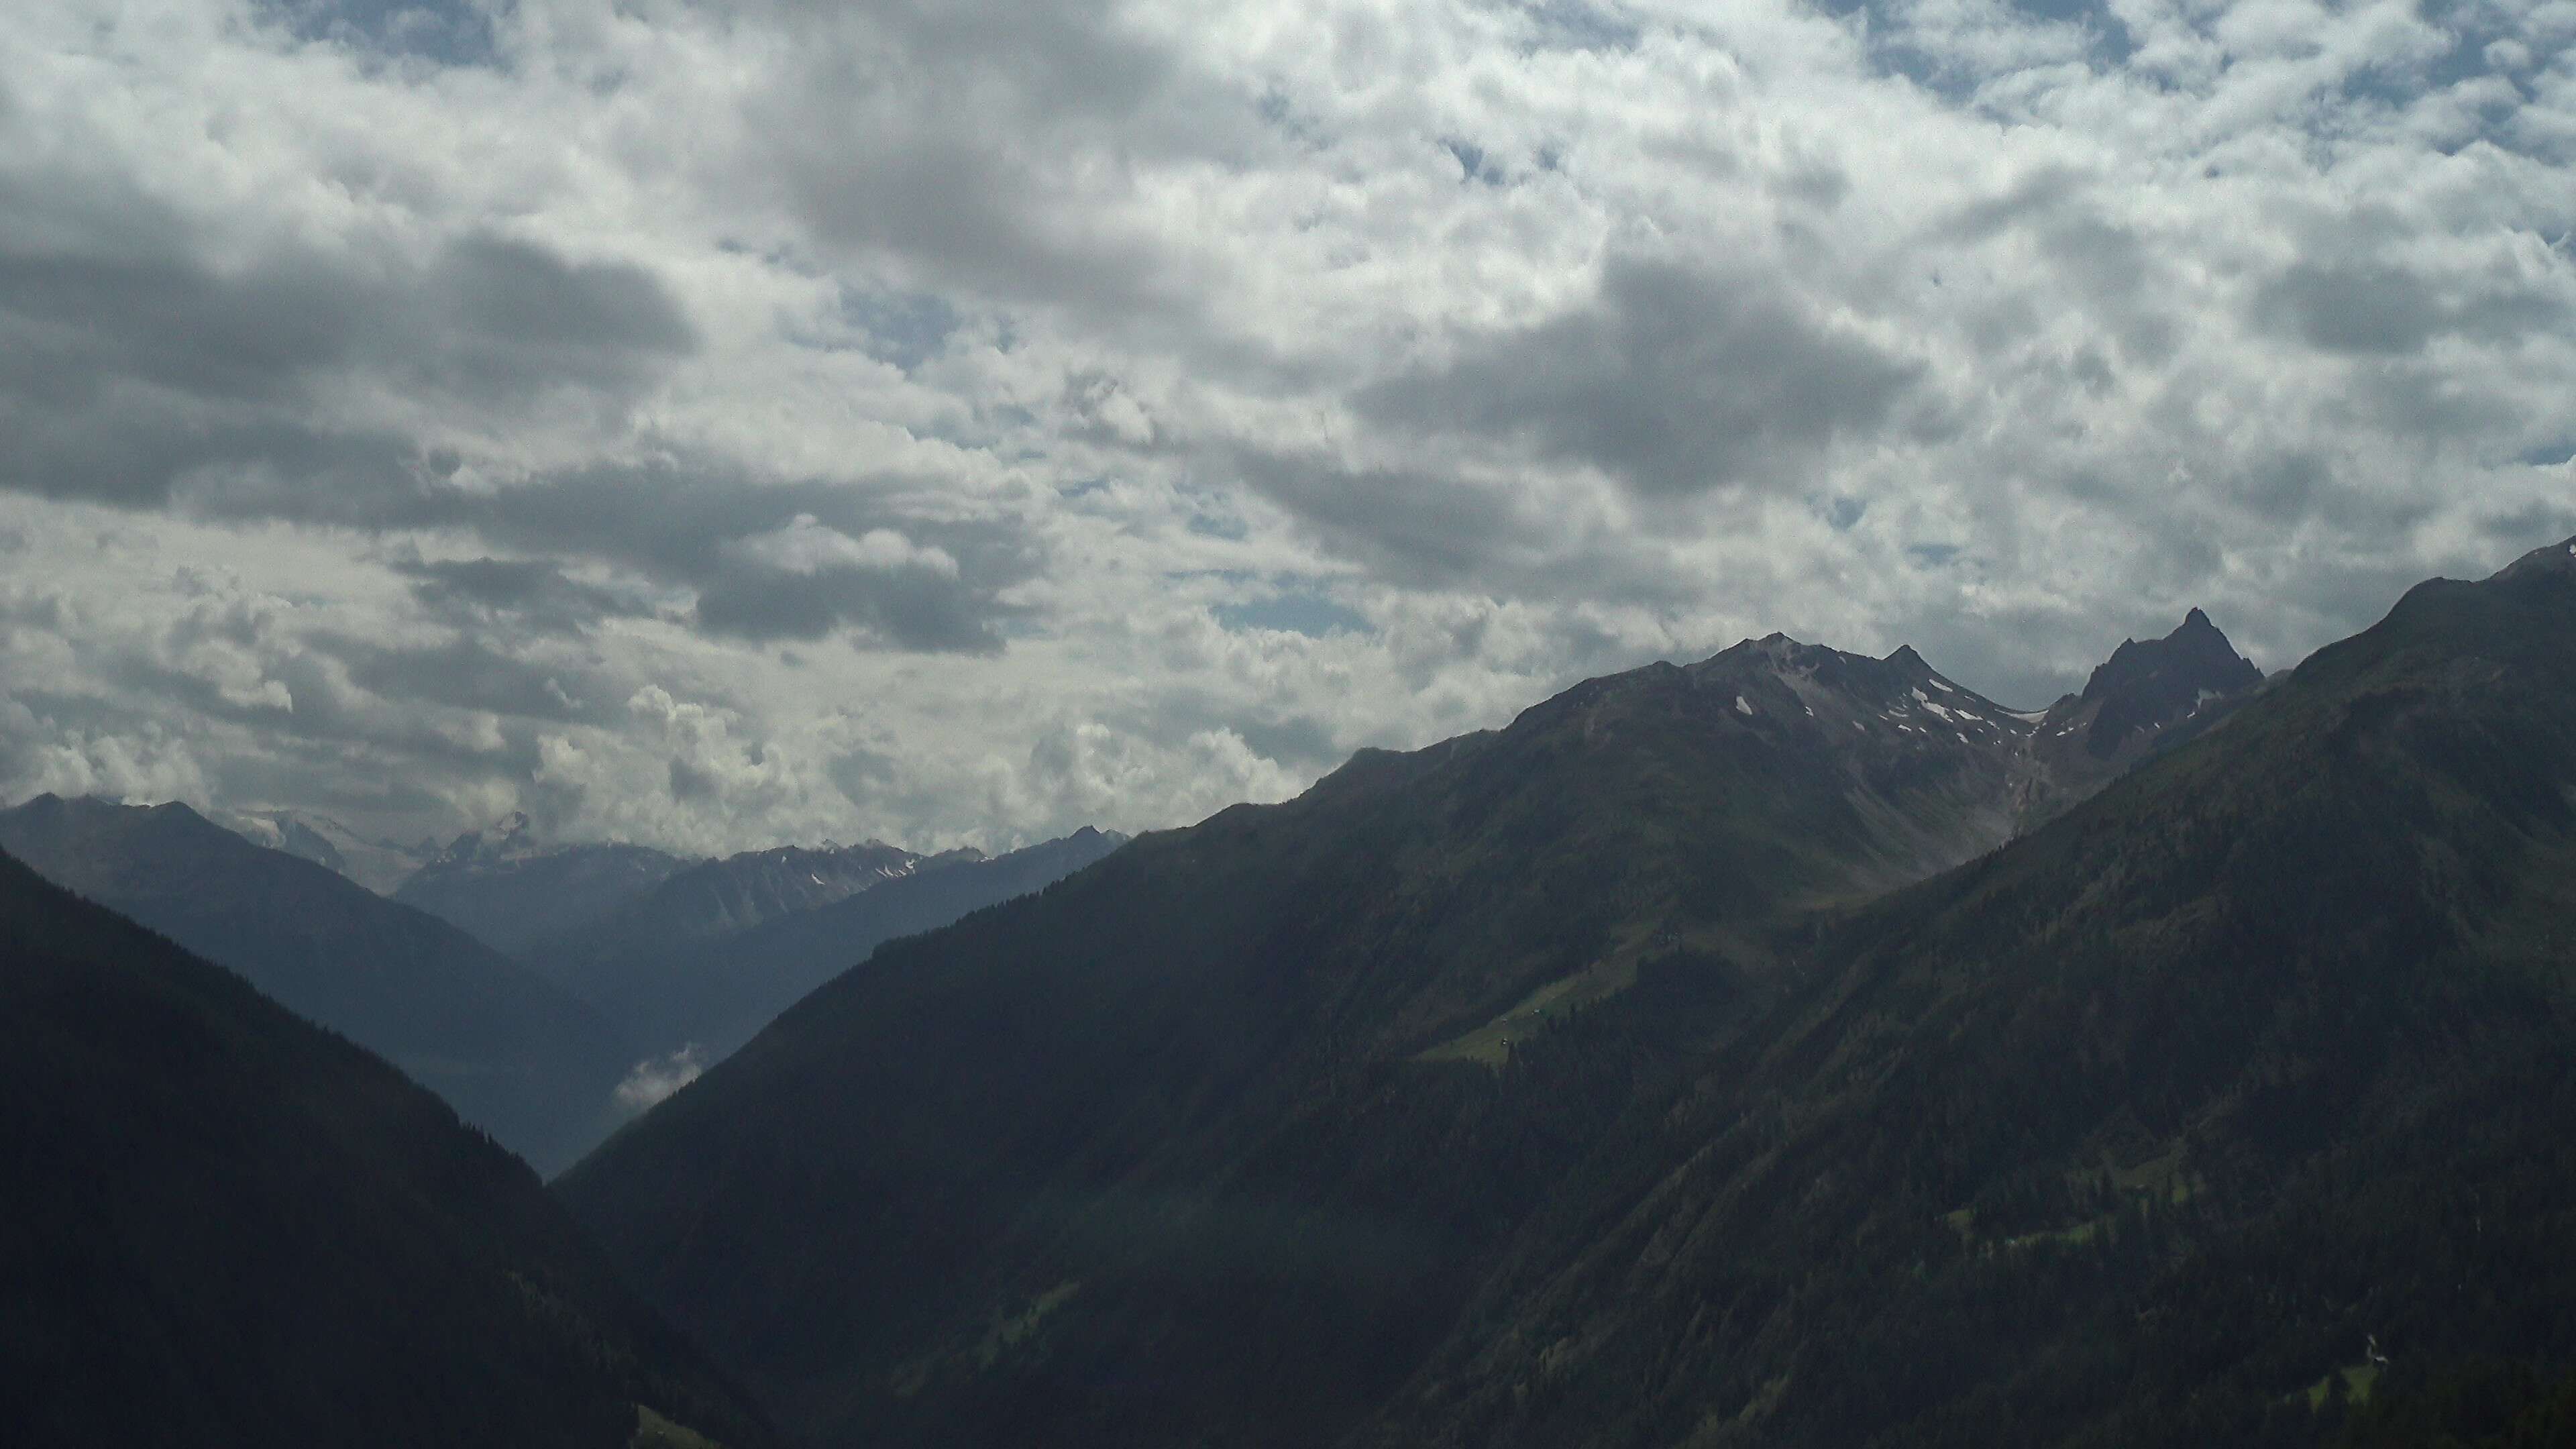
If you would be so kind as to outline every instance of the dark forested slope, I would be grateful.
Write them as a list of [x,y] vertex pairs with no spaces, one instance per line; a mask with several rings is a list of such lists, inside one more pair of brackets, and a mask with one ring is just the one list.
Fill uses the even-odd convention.
[[2427,583],[2369,632],[2322,652],[2209,731],[2007,848],[2017,725],[1902,656],[1870,662],[1775,640],[1580,686],[1501,730],[1407,756],[1365,755],[1297,801],[1146,838],[1045,893],[889,950],[815,995],[558,1184],[649,1295],[714,1341],[793,1426],[828,1442],[1114,1445],[2313,1445],[2378,1374],[2423,1385],[2445,1364],[2576,1358],[2563,1306],[2576,1288],[2576,1041],[2568,1002],[2576,910],[2576,558],[2560,548],[2482,584]]
[[234,976],[0,858],[0,997],[11,1045],[0,1057],[0,1284],[0,1369],[8,1443],[36,1449],[155,1446],[509,1446],[620,1449],[634,1439],[642,1406],[738,1449],[770,1442],[758,1416],[682,1341],[626,1293],[527,1168],[377,1058],[292,1016]]
[[[1701,1034],[1709,1061],[1634,1106],[1513,1245],[1445,1346],[1386,1408],[1370,1443],[2184,1444],[2316,1442],[2311,1411],[2375,1380],[2465,1360],[2576,1357],[2576,1254],[2576,746],[2576,557],[2545,549],[2485,584],[2426,583],[2368,633],[2321,652],[2205,742],[2150,765],[2035,837],[1858,915],[1827,939],[1754,1028]],[[1586,1023],[1595,1054],[1665,1039],[1693,1007],[1646,1015],[1618,1003]]]
[[[1144,837],[1048,891],[886,950],[790,1010],[759,1039],[572,1172],[561,1189],[656,1298],[716,1342],[781,1412],[818,1434],[924,1443],[1033,1432],[1062,1443],[1178,1441],[1213,1426],[1269,1443],[1309,1443],[1352,1422],[1435,1339],[1495,1236],[1547,1187],[1547,1170],[1617,1082],[1519,1121],[1493,1075],[1515,1036],[1629,987],[1642,960],[1678,951],[1767,960],[1784,903],[1854,899],[1969,857],[2005,836],[2011,763],[2027,727],[1904,652],[1876,661],[1772,638],[1686,669],[1663,665],[1581,685],[1498,731],[1407,755],[1368,753],[1287,806],[1235,808],[1194,829]],[[1064,1324],[1085,1357],[1080,1370],[1019,1379],[1038,1326]]]

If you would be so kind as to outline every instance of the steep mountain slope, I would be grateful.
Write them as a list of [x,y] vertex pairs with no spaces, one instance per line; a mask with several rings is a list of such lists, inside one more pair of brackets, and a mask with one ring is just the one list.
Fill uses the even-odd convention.
[[546,1172],[558,1169],[596,1140],[613,1120],[611,1093],[633,1057],[609,1025],[583,1003],[444,922],[379,896],[319,865],[253,844],[177,803],[148,808],[46,795],[0,814],[0,845],[55,882],[125,913],[243,976],[288,1007],[381,1053]]
[[873,840],[860,846],[780,847],[689,865],[623,902],[603,918],[535,940],[524,949],[523,957],[557,980],[581,979],[604,963],[733,935],[782,917],[816,909],[922,869],[931,859]]
[[2379,1372],[2375,1352],[2406,1374],[2465,1359],[2565,1361],[2576,1354],[2576,1256],[2576,807],[2576,544],[2541,551],[2485,584],[2426,583],[2369,632],[2321,652],[2197,746],[2156,761],[2027,841],[1865,912],[1833,934],[1752,1028],[1725,1029],[1703,982],[1675,977],[1651,1017],[1619,1002],[1586,1023],[1592,1057],[1681,1041],[1710,1054],[1666,1089],[1641,1096],[1523,1231],[1454,1333],[1360,1441],[1390,1444],[2198,1444],[2315,1442],[2310,1407]]
[[258,844],[325,866],[380,895],[390,895],[402,882],[440,854],[440,847],[426,839],[411,845],[368,835],[327,816],[292,810],[252,810],[223,814],[217,821]]
[[295,1018],[232,975],[0,858],[0,999],[12,1036],[0,1063],[0,1159],[11,1187],[0,1257],[0,1381],[9,1384],[8,1441],[34,1449],[144,1446],[626,1446],[637,1433],[640,1406],[741,1449],[771,1442],[757,1414],[679,1338],[630,1297],[524,1166],[375,1057]]
[[2126,640],[2092,675],[2081,693],[2061,699],[2045,713],[2031,737],[2016,798],[2016,816],[2026,830],[2073,806],[2153,754],[2184,744],[2222,721],[2264,684],[2261,672],[2239,653],[2202,611],[2194,607],[2177,629],[2158,641]]
[[[650,937],[621,927],[614,938],[628,949],[572,959],[557,978],[600,1009],[627,1037],[653,1056],[695,1047],[692,1060],[709,1063],[729,1054],[793,1002],[866,957],[885,941],[946,926],[970,912],[1039,889],[1105,856],[1125,841],[1125,836],[1087,828],[1073,835],[988,859],[970,850],[912,859],[906,870],[827,904],[777,915],[735,933],[694,938],[675,928],[651,946]],[[664,884],[681,885],[690,872]]]
[[[1547,1168],[1598,1114],[1587,1091],[1517,1121],[1491,1070],[1516,1034],[1628,986],[1642,961],[1684,949],[1768,960],[1787,905],[1854,899],[1975,856],[2009,834],[2009,780],[2026,726],[1902,652],[1874,661],[1773,637],[1684,669],[1664,664],[1578,686],[1502,729],[1407,755],[1367,752],[1294,803],[1230,809],[1197,828],[1142,837],[1085,872],[932,936],[891,946],[796,1005],[756,1040],[569,1173],[559,1189],[655,1299],[708,1338],[795,1427],[832,1439],[931,1442],[1321,1442],[1373,1406],[1446,1328],[1482,1259],[1548,1181]],[[1023,1378],[1017,1350],[1057,1321],[1080,1325],[1079,1369]]]
[[[2315,1443],[2343,1386],[2457,1358],[2571,1359],[2576,1223],[2576,557],[2562,548],[2480,584],[2428,583],[2370,632],[2323,652],[2213,729],[2003,850],[2022,745],[1999,710],[1929,681],[1910,655],[1872,662],[1775,640],[1580,686],[1501,730],[1405,756],[1365,755],[1296,801],[1146,838],[1046,892],[891,948],[829,985],[557,1183],[649,1296],[708,1336],[792,1426],[827,1442],[1105,1445],[2070,1445]],[[1959,869],[1868,904],[1858,898],[1945,864]]]
[[485,829],[465,832],[396,889],[393,898],[443,919],[503,953],[522,956],[535,942],[600,922],[692,862],[647,847],[624,844],[546,845],[535,839],[525,814],[514,814]]

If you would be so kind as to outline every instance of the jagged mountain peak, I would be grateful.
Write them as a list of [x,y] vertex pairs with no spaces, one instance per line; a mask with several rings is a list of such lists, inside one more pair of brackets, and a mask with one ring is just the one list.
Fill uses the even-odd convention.
[[2110,759],[2142,733],[2154,732],[2191,715],[2204,701],[2236,695],[2261,683],[2261,671],[2241,654],[2202,610],[2194,607],[2176,629],[2159,640],[2127,640],[2093,673],[2079,699],[2095,708],[2085,726],[2087,750],[2098,759]]
[[2081,697],[2090,699],[2150,673],[2197,669],[2231,682],[2260,672],[2236,651],[2230,640],[2203,609],[2194,606],[2175,629],[2156,640],[2125,639],[2111,657],[2094,670]]
[[2038,719],[2014,806],[2024,831],[2055,816],[2149,756],[2213,728],[2264,685],[2263,673],[2239,652],[2205,611],[2193,606],[2174,630],[2155,640],[2126,639],[2089,676],[2082,693],[2063,696]]
[[459,833],[432,864],[489,864],[530,857],[548,852],[549,847],[536,838],[530,819],[524,811],[512,811],[485,825]]

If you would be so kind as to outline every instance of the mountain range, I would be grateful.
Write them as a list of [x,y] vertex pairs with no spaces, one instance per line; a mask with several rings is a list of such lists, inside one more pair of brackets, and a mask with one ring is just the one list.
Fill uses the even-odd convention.
[[521,948],[523,957],[559,979],[582,978],[623,957],[734,936],[785,916],[810,911],[973,852],[930,857],[872,840],[860,846],[780,847],[696,862],[620,899],[613,910],[590,921],[543,936]]
[[2541,551],[2484,583],[2428,582],[2374,627],[2266,683],[2197,612],[2167,639],[2125,645],[2078,694],[2033,718],[2002,710],[1903,651],[1875,660],[1776,637],[1584,683],[1495,730],[1405,754],[1365,752],[1297,799],[1146,836],[1048,889],[877,951],[596,1152],[555,1185],[643,1294],[716,1351],[790,1431],[811,1443],[1135,1445],[2313,1445],[2354,1398],[2420,1405],[2481,1363],[2568,1364],[2576,1277],[2576,956],[2576,544]]
[[[2266,680],[2198,610],[2165,639],[2125,642],[2078,692],[2041,711],[2006,711],[1903,649],[1875,659],[1776,636],[1580,684],[1493,730],[1405,753],[1364,751],[1298,798],[1127,841],[1090,831],[990,861],[866,846],[685,864],[509,935],[544,947],[554,980],[423,913],[174,807],[41,798],[0,816],[0,845],[98,901],[81,901],[0,856],[1,988],[23,1047],[0,1064],[0,1157],[30,1192],[0,1235],[0,1362],[29,1442],[1279,1446],[2321,1446],[2561,1443],[2576,1409],[2576,828],[2576,541],[2474,582],[2428,581],[2372,628]],[[750,1040],[540,1190],[536,1175],[391,1068],[182,949],[197,940],[380,1035],[621,1003],[607,1033]],[[516,825],[451,848],[452,880],[502,881],[553,856]],[[530,1041],[464,1037],[497,1063]]]
[[[927,857],[874,841],[858,847],[780,848],[691,864],[637,846],[536,844],[524,815],[458,838],[386,899],[325,866],[333,841],[302,815],[271,813],[281,845],[263,849],[238,817],[228,830],[178,802],[150,807],[46,795],[0,813],[0,844],[48,878],[127,914],[242,975],[291,1009],[384,1055],[548,1175],[569,1165],[653,1095],[641,1084],[721,1058],[810,988],[862,960],[882,941],[943,926],[969,911],[1042,886],[1114,849],[1125,837],[1090,830],[991,860],[969,849]],[[516,958],[410,902],[435,901],[520,947]],[[514,904],[548,897],[546,935],[509,925]]]
[[974,911],[1044,887],[1116,850],[1127,837],[1086,827],[1072,835],[989,858],[970,848],[924,857],[879,844],[821,851],[785,849],[734,856],[673,875],[586,932],[570,932],[531,947],[528,958],[564,988],[591,1003],[650,1058],[685,1053],[692,1066],[721,1060],[797,999],[862,960],[886,941],[943,927]]
[[405,881],[441,853],[442,847],[427,837],[410,845],[362,832],[326,815],[290,809],[264,809],[226,812],[212,818],[255,843],[322,865],[381,895],[390,895]]
[[[1425,1356],[1580,1142],[1615,1116],[1637,1064],[1594,1060],[1602,1078],[1528,1104],[1510,1090],[1528,1051],[1693,960],[1715,981],[1745,980],[1728,1020],[1745,1026],[1814,934],[1814,919],[1983,856],[2102,771],[2032,790],[2039,725],[1947,679],[1908,648],[1876,660],[1773,635],[1684,668],[1665,663],[1579,685],[1495,730],[1405,754],[1365,751],[1295,802],[1231,809],[1192,829],[1149,835],[1048,891],[894,947],[800,1002],[750,1045],[576,1169],[558,1186],[654,1299],[714,1343],[787,1423],[815,1437],[927,1443],[1055,1433],[1058,1442],[1326,1443],[1364,1421]],[[2123,657],[2174,665],[2099,673],[2090,712],[2117,700],[2137,729],[2167,728],[2256,673],[2238,657],[2204,659],[2200,619]],[[2213,663],[2224,673],[2177,695],[2169,680]]]
[[638,895],[688,867],[691,862],[654,848],[622,843],[551,844],[538,840],[525,813],[514,813],[491,826],[463,833],[400,883],[392,898],[445,920],[503,953],[519,956],[540,939],[598,924]]
[[580,999],[444,921],[370,891],[313,861],[257,845],[178,802],[147,807],[44,795],[0,813],[0,846],[47,878],[169,936],[188,949],[237,972],[284,1006],[383,1055],[543,1171],[558,1171],[606,1133],[619,1117],[611,1094],[635,1058],[618,1031]]

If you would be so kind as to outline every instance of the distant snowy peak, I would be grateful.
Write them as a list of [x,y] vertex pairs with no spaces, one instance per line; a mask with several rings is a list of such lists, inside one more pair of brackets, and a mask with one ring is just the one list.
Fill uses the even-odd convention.
[[693,863],[645,846],[613,843],[549,844],[538,837],[524,814],[514,813],[480,830],[465,832],[400,884],[394,897],[440,916],[506,953],[519,954],[533,941],[604,917]]
[[217,822],[254,842],[324,866],[377,894],[390,896],[402,882],[441,853],[437,842],[428,838],[409,844],[370,835],[323,814],[285,809],[261,809],[229,812],[216,816]]
[[569,847],[549,846],[538,839],[525,812],[513,812],[484,827],[460,833],[431,863],[446,868],[469,866],[492,867],[537,858]]

